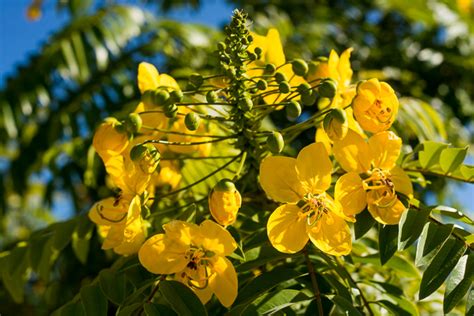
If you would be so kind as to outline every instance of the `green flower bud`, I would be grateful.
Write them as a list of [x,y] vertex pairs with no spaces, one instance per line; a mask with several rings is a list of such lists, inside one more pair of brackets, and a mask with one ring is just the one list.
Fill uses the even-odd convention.
[[248,43],[252,43],[254,39],[252,35],[249,34],[247,37],[247,39]]
[[313,91],[315,90],[309,90],[306,92],[301,94],[301,103],[306,106],[311,106],[315,104],[317,98],[317,94]]
[[147,90],[142,94],[141,99],[141,100],[144,104],[148,105],[152,105],[154,104],[153,100],[154,90]]
[[242,37],[241,39],[241,43],[244,45],[248,45],[249,43],[248,39],[246,37]]
[[318,90],[319,94],[321,97],[325,97],[331,99],[336,95],[337,87],[336,83],[334,80],[328,79],[329,80],[325,80],[319,85]]
[[291,88],[288,82],[286,81],[281,81],[279,84],[279,88],[280,92],[286,94],[290,92]]
[[172,90],[170,93],[170,101],[173,103],[181,102],[184,96],[182,91],[180,90]]
[[130,113],[128,117],[125,122],[125,125],[128,132],[134,134],[132,133],[137,133],[140,129],[142,125],[142,120],[139,114],[135,113]]
[[184,122],[185,122],[185,126],[190,130],[193,131],[197,130],[200,124],[200,119],[199,115],[193,112],[191,112],[186,114]]
[[255,54],[259,57],[257,58],[260,58],[263,52],[262,48],[258,47],[257,46],[254,50]]
[[279,83],[283,81],[287,81],[287,79],[285,75],[286,74],[284,74],[280,72],[276,72],[274,76],[276,81],[278,82],[276,83]]
[[153,102],[155,105],[162,106],[166,104],[169,101],[170,95],[167,90],[161,89],[156,89],[153,95]]
[[269,75],[273,75],[274,74],[276,70],[276,66],[275,65],[270,63],[271,64],[267,64],[266,63],[264,72]]
[[202,85],[204,80],[202,76],[203,75],[201,75],[197,73],[194,73],[190,75],[189,80],[190,83],[193,87],[198,88]]
[[220,51],[224,51],[226,49],[226,45],[225,43],[221,41],[222,42],[218,42],[217,47],[218,50]]
[[312,89],[310,84],[309,84],[305,82],[303,83],[302,83],[297,87],[297,91],[301,93],[302,95],[302,93],[306,93]]
[[250,111],[253,107],[253,103],[251,99],[252,98],[246,97],[242,97],[244,98],[240,98],[238,102],[238,106],[241,110],[245,112]]
[[283,150],[284,146],[284,140],[282,135],[278,132],[273,131],[268,137],[267,139],[267,143],[266,143],[268,148],[272,153],[277,154],[281,152]]
[[323,126],[329,138],[334,141],[343,139],[347,135],[348,129],[348,122],[346,117],[346,113],[341,109],[332,109],[325,117],[323,122]]
[[320,62],[316,61],[310,61],[308,64],[308,73],[311,74],[315,74],[318,69]]
[[221,180],[214,186],[213,190],[217,192],[232,192],[235,190],[236,190],[235,184],[229,179],[226,178]]
[[147,150],[147,148],[145,145],[141,144],[133,147],[130,152],[130,157],[132,161],[138,161],[140,160],[144,157]]
[[292,99],[288,105],[286,105],[285,110],[288,117],[292,118],[296,118],[300,116],[302,112],[302,110],[301,106],[299,102]]
[[266,90],[268,86],[267,82],[265,80],[261,79],[257,82],[257,88],[260,90]]
[[291,62],[293,72],[298,76],[304,76],[308,73],[309,67],[308,69],[308,64],[302,59],[296,59]]
[[252,61],[257,60],[258,58],[257,54],[256,54],[252,52],[247,52],[248,58]]
[[158,166],[161,157],[160,153],[156,147],[152,144],[140,144],[133,147],[130,152],[130,157],[141,169],[141,170],[147,174],[150,174],[154,172]]
[[169,118],[173,118],[176,117],[178,110],[178,106],[177,108],[176,104],[170,104],[164,111],[165,116]]
[[218,96],[216,92],[212,90],[210,91],[208,91],[206,95],[206,101],[211,104],[213,104],[217,102],[218,100]]

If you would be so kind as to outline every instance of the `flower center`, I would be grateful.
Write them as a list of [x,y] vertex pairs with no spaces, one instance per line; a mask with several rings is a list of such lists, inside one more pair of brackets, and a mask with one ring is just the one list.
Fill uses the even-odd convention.
[[299,201],[298,205],[302,211],[300,214],[301,217],[306,217],[308,226],[314,226],[318,220],[325,214],[327,214],[330,210],[326,203],[326,197],[325,193],[319,194],[315,194],[309,193],[304,196],[303,200]]
[[370,117],[374,117],[381,123],[389,123],[392,117],[392,110],[391,106],[388,106],[381,101],[380,99],[376,99],[372,105],[366,112]]
[[370,176],[363,181],[363,186],[365,190],[369,192],[367,200],[368,204],[375,205],[379,207],[386,208],[393,206],[396,202],[397,198],[395,187],[390,177],[392,177],[388,171],[377,168],[375,168]]
[[192,245],[188,250],[185,255],[185,257],[188,261],[188,263],[185,270],[181,273],[181,277],[185,280],[188,286],[194,289],[201,290],[207,287],[209,278],[211,275],[208,259],[212,258],[215,254],[211,251],[207,251],[201,247],[197,247]]

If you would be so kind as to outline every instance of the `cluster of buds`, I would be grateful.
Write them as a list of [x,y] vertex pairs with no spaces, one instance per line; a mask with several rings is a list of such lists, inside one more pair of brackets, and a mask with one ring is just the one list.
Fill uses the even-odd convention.
[[181,90],[173,90],[169,91],[170,88],[161,86],[153,90],[146,90],[142,95],[142,102],[144,102],[146,106],[155,107],[160,107],[168,118],[173,118],[177,116],[178,110],[176,103],[181,102],[183,98],[183,94]]

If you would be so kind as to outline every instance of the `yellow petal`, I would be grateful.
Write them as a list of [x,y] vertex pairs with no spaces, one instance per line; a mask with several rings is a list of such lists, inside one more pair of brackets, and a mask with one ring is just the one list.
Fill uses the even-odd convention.
[[413,197],[413,187],[411,181],[409,177],[402,168],[396,166],[390,171],[391,175],[390,178],[394,185],[396,191],[401,193],[405,195],[410,198]]
[[102,249],[107,250],[107,249],[111,249],[118,246],[122,243],[124,235],[125,224],[120,224],[122,225],[117,225],[111,226],[104,241],[102,245]]
[[346,255],[350,253],[352,248],[352,243],[350,229],[346,222],[341,218],[331,212],[328,212],[321,217],[312,227],[308,226],[307,230],[310,239],[317,248],[326,253],[337,256]]
[[168,238],[176,240],[183,244],[188,245],[197,244],[193,242],[196,238],[201,238],[201,231],[198,225],[178,220],[173,220],[162,226]]
[[141,247],[138,254],[140,262],[148,271],[157,274],[172,274],[183,270],[189,262],[185,257],[185,254],[188,249],[187,246],[169,238],[164,234],[157,234],[148,239]]
[[331,183],[331,175],[332,165],[327,152],[323,144],[324,143],[313,143],[303,148],[299,153],[296,160],[296,167],[298,179],[302,182],[305,192],[312,193],[321,193],[326,191],[329,187]]
[[[397,199],[393,205],[389,207],[380,207],[373,204],[368,204],[368,209],[371,214],[375,220],[383,224],[390,225],[394,225],[399,223],[402,214],[406,209],[402,202]],[[368,195],[373,194],[373,192],[369,192]]]
[[141,93],[143,93],[148,90],[152,90],[156,89],[159,85],[158,79],[159,75],[158,71],[157,71],[156,67],[151,64],[145,62],[141,62],[139,65],[138,70],[138,86]]
[[331,154],[332,152],[332,142],[327,134],[324,129],[325,128],[320,127],[316,129],[315,140],[317,142],[323,143],[324,146],[328,154]]
[[346,137],[339,141],[334,142],[333,148],[333,152],[336,159],[344,170],[348,172],[355,171],[353,172],[361,173],[370,170],[371,164],[369,148],[368,144],[365,141],[359,134],[350,129],[349,129]]
[[338,179],[335,186],[335,199],[341,203],[343,211],[346,215],[351,216],[355,215],[361,212],[366,206],[366,193],[363,187],[362,181],[358,174],[354,172],[350,172],[345,174]]
[[158,86],[167,88],[167,90],[180,90],[180,88],[178,84],[174,78],[166,74],[160,74],[158,80]]
[[126,220],[129,206],[130,202],[123,199],[118,199],[110,197],[102,200],[94,204],[91,208],[88,214],[90,219],[95,223],[99,225],[116,225]]
[[338,66],[339,64],[339,57],[335,50],[331,50],[328,60],[328,65],[329,77],[339,82]]
[[353,51],[353,48],[348,48],[340,55],[338,67],[339,78],[339,85],[344,86],[345,86],[349,85],[352,77],[353,72],[351,68],[350,59],[351,52]]
[[401,138],[400,138],[391,131],[386,131],[375,134],[371,137],[368,142],[370,148],[370,152],[373,158],[373,163],[374,167],[389,170],[393,168],[400,154],[402,142]]
[[131,223],[127,224],[123,233],[123,239],[120,245],[114,248],[114,252],[121,255],[130,255],[138,252],[146,237],[146,227],[144,222],[141,217],[136,217]]
[[[198,297],[202,303],[202,304],[206,304],[211,298],[213,293],[211,288],[208,286],[202,289],[198,289],[194,287],[190,287]],[[182,271],[175,274],[175,279],[180,282],[189,287],[188,281],[190,280],[186,277],[186,272],[189,272],[190,268],[186,268],[186,269]]]
[[266,51],[265,61],[268,63],[272,63],[276,66],[280,66],[286,62],[286,59],[283,50],[282,41],[281,43],[280,35],[277,29],[271,28],[268,32],[266,38],[268,44],[267,53]]
[[212,290],[216,296],[223,306],[228,307],[232,305],[235,300],[237,296],[238,288],[238,281],[236,272],[231,262],[227,258],[219,256],[212,263],[212,269],[215,273],[209,278],[209,285]]
[[261,162],[260,169],[260,184],[267,195],[273,200],[281,202],[296,202],[303,198],[305,192],[297,176],[296,167],[296,159],[288,157],[276,156],[271,156],[266,158]]
[[306,217],[302,216],[300,208],[293,204],[284,204],[276,209],[270,216],[267,225],[267,233],[270,241],[274,248],[281,252],[288,253],[295,253],[299,251],[304,247],[308,240],[308,236],[305,232],[306,222],[307,221]]
[[219,255],[227,256],[233,253],[233,251],[237,248],[237,244],[231,234],[225,229],[221,226],[214,222],[210,220],[206,220],[200,224],[201,233],[204,237],[202,239],[202,245],[204,249],[212,251]]

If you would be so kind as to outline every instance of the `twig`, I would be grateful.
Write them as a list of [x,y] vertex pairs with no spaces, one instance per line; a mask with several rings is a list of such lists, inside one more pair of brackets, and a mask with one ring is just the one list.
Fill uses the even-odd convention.
[[316,274],[313,266],[309,258],[308,252],[307,248],[303,248],[303,253],[305,257],[308,269],[311,279],[313,287],[314,295],[316,299],[317,302],[318,312],[319,315],[323,315],[323,308],[321,299],[321,295],[317,281],[316,276]]

